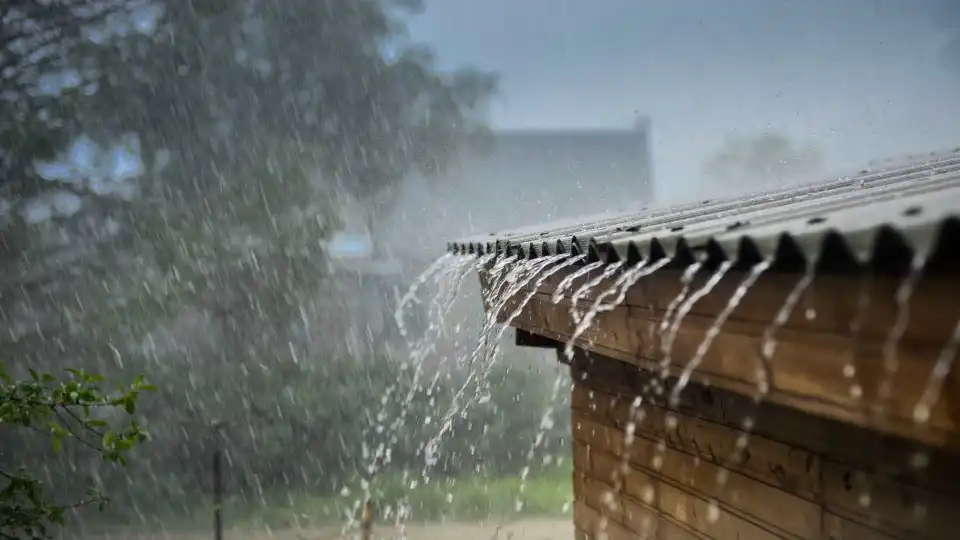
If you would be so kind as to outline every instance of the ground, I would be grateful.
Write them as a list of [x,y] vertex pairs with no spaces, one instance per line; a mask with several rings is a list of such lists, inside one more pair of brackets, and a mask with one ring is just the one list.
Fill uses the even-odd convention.
[[[406,537],[410,540],[553,540],[573,538],[573,527],[571,519],[567,518],[557,519],[534,519],[514,522],[501,525],[498,520],[487,523],[464,523],[413,525],[407,526]],[[340,536],[339,531],[303,530],[246,531],[238,530],[228,530],[224,535],[227,540],[355,540],[357,535]],[[172,533],[168,534],[158,533],[147,535],[125,535],[116,533],[102,536],[96,540],[171,540],[175,538],[179,540],[209,540],[212,535],[211,531],[193,534]],[[380,527],[374,530],[374,540],[392,540],[401,538],[398,531]]]

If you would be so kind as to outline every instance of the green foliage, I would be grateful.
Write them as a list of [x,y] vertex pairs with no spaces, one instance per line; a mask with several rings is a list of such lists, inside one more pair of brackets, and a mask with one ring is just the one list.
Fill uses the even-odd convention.
[[[48,436],[56,453],[64,452],[64,441],[74,442],[109,462],[126,465],[126,455],[147,438],[147,432],[132,419],[123,424],[118,421],[118,410],[128,416],[135,414],[141,393],[156,391],[142,376],[114,392],[105,392],[102,387],[104,377],[76,369],[68,369],[68,376],[61,381],[49,374],[29,369],[29,379],[16,381],[0,363],[0,429],[6,437],[11,430],[31,430]],[[103,509],[108,502],[107,497],[94,487],[88,488],[85,498],[69,503],[53,502],[58,495],[47,492],[43,481],[22,466],[12,471],[0,469],[0,538],[21,538],[42,539],[50,536],[49,525],[63,525],[67,509],[93,504]]]
[[[465,474],[425,484],[418,478],[400,473],[392,473],[378,480],[371,491],[379,521],[392,522],[399,507],[405,507],[412,511],[413,521],[426,522],[445,520],[461,520],[465,521],[561,515],[569,504],[572,493],[572,469],[569,462],[562,465],[545,468],[524,481],[517,475],[501,476],[483,473]],[[279,493],[275,496],[269,496],[255,506],[237,505],[232,511],[237,520],[257,526],[283,527],[292,525],[297,519],[301,526],[320,526],[337,523],[357,506],[363,491],[360,481],[353,481],[338,494],[320,497],[306,493]]]
[[[502,519],[506,521],[527,517],[559,516],[568,512],[571,500],[573,472],[570,461],[544,468],[532,474],[523,482],[518,475],[499,476],[494,474],[468,472],[427,483],[416,481],[410,474],[391,472],[378,478],[371,490],[378,522],[394,522],[396,510],[402,505],[411,510],[413,522],[433,522],[443,520],[481,521]],[[344,516],[355,514],[364,493],[362,480],[354,478],[347,481],[336,493],[320,493],[297,486],[271,489],[254,498],[232,495],[227,497],[222,506],[225,518],[230,527],[246,530],[292,528],[342,527]],[[177,515],[158,513],[148,527],[161,524],[165,532],[206,529],[212,509],[210,499],[190,501],[188,512]]]
[[[22,206],[51,190],[70,189],[84,197],[83,215],[31,227],[19,220],[0,232],[0,306],[18,333],[0,343],[0,353],[41,370],[61,365],[62,351],[71,351],[71,366],[122,377],[146,371],[162,390],[135,410],[154,429],[149,456],[125,448],[127,431],[87,442],[131,461],[123,470],[108,468],[91,479],[76,448],[65,445],[61,453],[41,451],[32,431],[16,433],[0,452],[0,468],[22,455],[31,467],[49,469],[50,481],[74,493],[92,482],[124,497],[105,511],[110,517],[137,520],[172,509],[184,513],[210,493],[208,458],[219,443],[227,455],[227,491],[247,497],[284,486],[329,495],[367,463],[362,451],[371,419],[366,416],[392,388],[410,381],[380,343],[371,354],[344,354],[326,343],[343,338],[309,320],[307,312],[340,312],[320,242],[340,218],[333,195],[343,192],[366,202],[394,190],[401,179],[414,172],[435,177],[457,159],[460,149],[488,136],[483,120],[484,104],[496,88],[496,76],[470,69],[439,71],[429,50],[414,46],[387,54],[405,34],[403,16],[422,7],[417,0],[291,0],[280,3],[195,0],[185,9],[179,2],[155,0],[166,7],[158,32],[146,36],[133,32],[97,43],[79,38],[82,27],[134,4],[126,0],[60,0],[45,7],[31,0],[13,0],[4,8],[29,14],[31,23],[0,26],[0,45],[55,29],[50,66],[26,67],[31,51],[3,50],[0,92],[8,100],[0,110],[0,153],[15,158],[0,164],[0,197]],[[80,133],[106,145],[122,133],[138,134],[147,171],[139,181],[140,196],[130,201],[40,179],[31,163],[59,153]],[[511,455],[498,469],[516,471],[526,452],[506,427],[486,428],[504,422],[495,397],[474,416],[460,419],[439,472],[450,476]],[[422,465],[421,444],[432,428],[426,423],[462,375],[453,373],[432,397],[418,394],[405,428],[391,444],[397,471]],[[97,91],[69,91],[56,96],[33,92],[16,73],[78,66]],[[126,402],[91,408],[92,421],[109,421],[96,411],[127,406]],[[95,226],[108,220],[119,225],[107,235]],[[539,422],[539,410],[523,420],[525,426]],[[218,439],[209,426],[223,420]],[[77,9],[94,5],[111,6],[104,11]],[[524,392],[502,385],[508,395]]]

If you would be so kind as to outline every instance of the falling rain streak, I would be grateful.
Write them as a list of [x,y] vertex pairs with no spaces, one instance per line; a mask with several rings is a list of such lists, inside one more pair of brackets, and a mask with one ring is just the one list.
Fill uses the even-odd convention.
[[883,364],[883,375],[877,389],[877,393],[879,397],[878,412],[886,413],[886,403],[891,397],[893,393],[893,385],[899,366],[899,346],[910,322],[910,302],[914,292],[923,276],[924,269],[928,258],[926,253],[915,253],[907,273],[896,290],[895,297],[897,312],[896,318],[882,349]]
[[[748,274],[734,292],[723,309],[711,324],[692,358],[684,367],[672,391],[670,398],[671,406],[676,407],[680,401],[680,396],[683,390],[689,382],[694,371],[698,369],[714,340],[720,332],[723,325],[738,306],[749,290],[771,265],[770,261],[764,261],[753,266]],[[733,264],[725,261],[705,287],[707,295],[723,277]]]
[[[672,260],[642,261],[627,268],[623,263],[584,262],[585,257],[560,254],[527,260],[513,255],[484,255],[470,259],[445,256],[430,265],[401,298],[395,316],[401,327],[411,308],[425,306],[429,321],[415,340],[405,331],[411,349],[407,363],[412,375],[410,389],[391,388],[390,393],[400,393],[399,410],[389,415],[391,399],[386,395],[382,401],[364,454],[369,460],[362,498],[371,498],[377,473],[390,463],[391,447],[407,422],[408,409],[419,392],[433,397],[436,378],[424,381],[426,359],[450,322],[448,317],[466,278],[482,276],[485,313],[479,332],[468,353],[454,359],[457,365],[468,368],[467,376],[452,395],[442,415],[427,421],[435,429],[421,447],[423,466],[411,487],[429,482],[442,454],[443,441],[451,434],[456,420],[465,416],[470,408],[483,402],[491,384],[489,376],[501,353],[501,344],[507,330],[523,316],[533,299],[554,284],[548,302],[566,312],[575,325],[560,352],[570,361],[599,314],[613,311],[623,304],[641,280],[668,267]],[[657,326],[661,356],[659,373],[653,373],[629,404],[622,442],[620,465],[612,470],[612,489],[603,496],[603,504],[615,506],[630,464],[631,449],[638,438],[638,427],[647,417],[647,406],[663,407],[663,431],[646,466],[659,471],[664,462],[672,431],[679,429],[676,412],[683,392],[706,359],[712,345],[751,289],[773,265],[766,259],[747,269],[717,315],[711,320],[690,358],[674,359],[674,347],[684,323],[698,302],[712,293],[731,272],[733,261],[722,261],[696,288],[693,282],[705,265],[699,261],[681,270],[679,293],[669,301]],[[775,385],[777,337],[805,298],[811,302],[817,260],[810,260],[759,337],[754,408],[742,418],[732,455],[722,461],[740,463],[749,443],[760,407]],[[909,275],[896,287],[897,318],[883,345],[884,375],[896,373],[896,348],[909,322],[909,301],[921,278],[924,260],[918,256]],[[912,412],[918,426],[926,423],[960,347],[960,323],[938,354],[923,393]],[[524,454],[525,465],[521,469],[513,509],[522,512],[528,479],[546,434],[554,425],[553,418],[564,378],[561,372],[551,389],[546,408]],[[856,312],[848,325],[853,344],[841,368],[844,379],[851,379],[851,398],[860,396],[855,359],[856,341],[869,307],[872,277],[868,272],[861,280]],[[706,520],[712,524],[721,517],[719,500],[709,499]],[[415,512],[412,508],[394,508],[393,515],[400,526]],[[730,475],[721,467],[715,481],[721,489]],[[812,303],[804,308],[807,321],[816,308]],[[436,291],[433,300],[425,300],[423,290]],[[669,375],[678,375],[665,396]],[[653,498],[653,483],[642,490]],[[860,496],[870,498],[869,489]]]

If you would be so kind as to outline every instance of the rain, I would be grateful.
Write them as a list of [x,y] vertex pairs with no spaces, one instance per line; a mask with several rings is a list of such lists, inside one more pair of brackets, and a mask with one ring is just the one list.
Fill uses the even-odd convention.
[[955,407],[960,331],[955,258],[944,247],[956,231],[960,154],[960,11],[953,1],[801,3],[616,0],[487,0],[9,0],[0,4],[0,540],[215,538],[536,540],[570,538],[947,538],[960,500]]

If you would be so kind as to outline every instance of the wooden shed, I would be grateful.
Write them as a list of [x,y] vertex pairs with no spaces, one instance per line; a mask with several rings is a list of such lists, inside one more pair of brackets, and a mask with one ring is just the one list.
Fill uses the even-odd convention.
[[486,271],[480,273],[487,310],[515,328],[519,345],[554,348],[573,372],[573,456],[576,538],[737,539],[951,539],[960,537],[960,376],[951,367],[960,342],[960,153],[955,152],[832,182],[738,198],[480,237],[451,243],[450,251],[484,257]]

